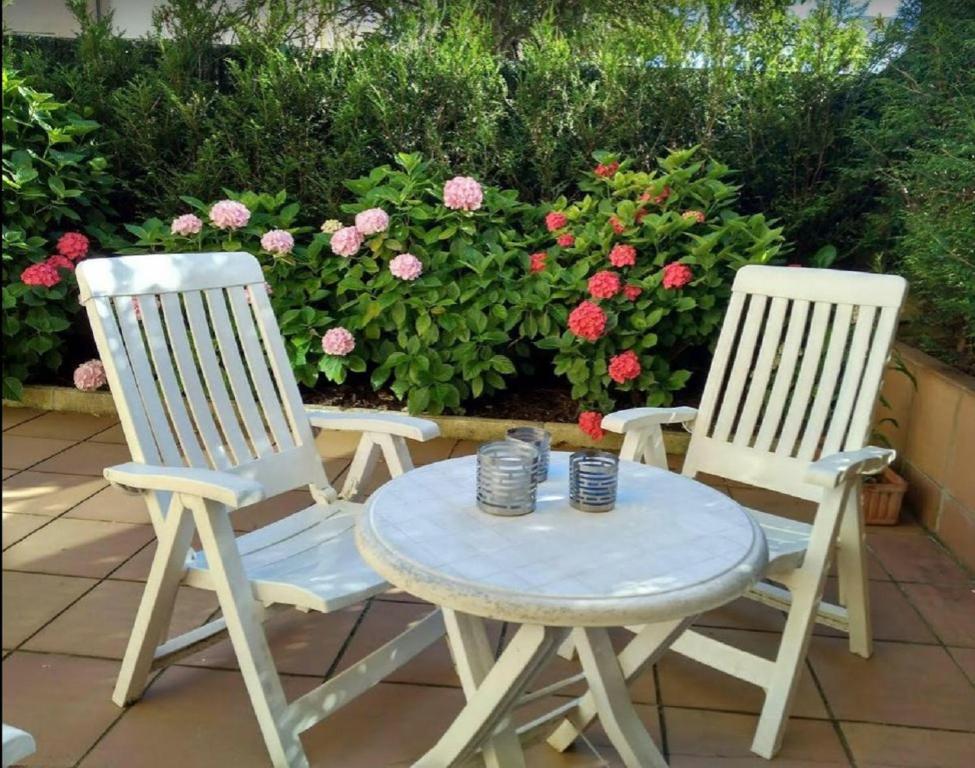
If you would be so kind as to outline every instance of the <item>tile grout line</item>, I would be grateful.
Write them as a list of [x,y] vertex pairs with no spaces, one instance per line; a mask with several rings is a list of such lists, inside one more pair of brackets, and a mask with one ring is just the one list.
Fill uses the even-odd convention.
[[804,658],[805,665],[822,700],[828,716],[828,721],[831,725],[852,768],[859,768],[852,749],[847,740],[845,735],[828,698],[824,687],[821,682],[807,653],[805,660]]
[[654,663],[651,667],[657,704],[658,723],[660,730],[660,750],[666,761],[670,762],[670,749],[664,710],[664,705],[658,667],[658,663]]
[[359,628],[372,607],[372,597],[366,600],[362,610],[350,630],[331,663],[326,670],[324,677],[326,681],[332,678],[341,662],[348,648],[351,644]]

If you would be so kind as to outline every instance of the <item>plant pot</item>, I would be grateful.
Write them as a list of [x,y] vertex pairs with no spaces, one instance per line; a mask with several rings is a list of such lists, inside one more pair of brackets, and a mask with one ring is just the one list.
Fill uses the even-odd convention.
[[862,483],[861,500],[861,506],[863,510],[864,520],[867,525],[894,525],[898,523],[900,511],[904,495],[907,489],[907,482],[891,468],[886,467],[875,482],[866,482]]

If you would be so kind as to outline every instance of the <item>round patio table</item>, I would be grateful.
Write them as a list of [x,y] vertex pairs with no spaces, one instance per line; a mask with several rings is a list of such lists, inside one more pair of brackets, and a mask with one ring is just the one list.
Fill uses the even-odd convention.
[[[536,512],[516,517],[496,517],[478,510],[475,499],[476,456],[459,457],[418,468],[390,481],[373,494],[357,527],[357,542],[363,558],[390,583],[442,607],[451,647],[468,704],[438,742],[414,767],[443,768],[463,763],[480,748],[488,768],[519,768],[525,764],[518,733],[564,720],[548,741],[562,749],[596,716],[628,768],[667,766],[632,706],[626,683],[658,658],[698,614],[736,599],[759,578],[767,562],[767,544],[759,525],[734,500],[699,482],[650,466],[621,460],[616,508],[607,513],[575,511],[568,502],[568,453],[552,453],[548,480],[539,485]],[[520,704],[540,698],[537,691],[525,696],[527,687],[568,637],[578,654],[590,692],[519,730],[511,724],[511,713]],[[497,661],[489,645],[483,618],[497,619],[521,625]],[[610,641],[607,627],[643,625],[618,658]]]

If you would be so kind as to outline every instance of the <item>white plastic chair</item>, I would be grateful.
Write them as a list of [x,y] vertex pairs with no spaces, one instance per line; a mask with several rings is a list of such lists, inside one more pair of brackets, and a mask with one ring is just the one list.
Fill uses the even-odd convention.
[[[606,429],[625,435],[620,457],[667,468],[661,425],[682,423],[693,431],[682,473],[690,478],[703,472],[819,503],[812,525],[752,509],[767,536],[770,553],[766,578],[748,596],[789,613],[775,661],[770,661],[688,629],[672,646],[675,651],[765,689],[766,697],[752,746],[753,752],[770,759],[779,749],[815,622],[848,632],[850,651],[866,658],[873,653],[860,496],[861,475],[879,471],[893,460],[893,450],[865,447],[907,284],[901,277],[816,269],[746,266],[738,272],[699,408],[638,408],[607,414],[602,423]],[[570,716],[549,741],[564,750],[589,720]],[[821,602],[831,557],[837,561],[841,606]],[[637,677],[652,660],[630,652],[619,657],[628,681]]]
[[[424,441],[438,435],[436,423],[405,416],[327,414],[305,410],[267,294],[261,266],[247,253],[202,253],[136,256],[87,260],[78,267],[78,281],[133,461],[107,469],[104,475],[113,485],[144,494],[156,533],[157,549],[113,697],[120,707],[141,697],[149,672],[221,639],[224,629],[229,635],[274,766],[308,766],[298,735],[369,688],[444,635],[442,616],[437,610],[348,670],[288,704],[261,625],[273,605],[329,613],[383,592],[389,587],[358,555],[353,536],[359,505],[341,498],[330,485],[314,442],[312,428],[364,431],[342,494],[351,497],[382,451],[394,476],[412,468],[404,437]],[[230,523],[232,511],[304,485],[311,490],[310,507],[237,538]],[[216,592],[223,617],[163,643],[180,583]],[[190,548],[194,531],[200,533],[201,551]]]
[[3,768],[9,768],[35,753],[36,747],[34,738],[28,733],[3,722],[2,727],[2,758],[0,762]]

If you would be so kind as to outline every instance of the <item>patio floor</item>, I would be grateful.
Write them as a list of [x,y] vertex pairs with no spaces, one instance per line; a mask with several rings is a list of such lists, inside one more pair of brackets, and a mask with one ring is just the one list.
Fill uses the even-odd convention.
[[[114,419],[3,409],[3,720],[33,733],[39,750],[27,765],[132,768],[268,765],[265,750],[229,645],[221,643],[155,675],[141,702],[122,711],[109,698],[153,551],[152,531],[142,501],[107,487],[101,469],[130,458]],[[851,656],[837,632],[817,627],[783,749],[774,766],[972,766],[975,753],[975,580],[933,539],[911,521],[896,527],[869,529],[870,570],[876,642],[873,660]],[[463,697],[445,645],[439,645],[302,737],[312,765],[351,768],[407,766],[433,744],[461,707]],[[748,750],[762,698],[759,690],[671,654],[632,686],[639,711],[673,766],[766,766]],[[430,608],[408,595],[391,594],[330,616],[287,612],[269,622],[271,643],[289,695],[299,695],[388,639]],[[743,600],[702,617],[707,632],[758,652],[773,653],[783,620],[779,612]],[[545,768],[621,765],[596,728],[572,752],[560,756],[540,743],[530,749],[529,765]],[[213,594],[184,588],[174,619],[179,633],[205,622],[217,610]],[[306,504],[307,494],[293,493],[237,514],[234,523],[243,532]],[[808,515],[808,505],[752,488],[718,484],[743,503],[783,514]],[[473,451],[472,443],[442,440],[412,447],[418,464]],[[340,435],[329,445],[327,465],[332,481],[341,482],[356,436]],[[506,627],[494,626],[499,649],[505,643]],[[560,660],[550,677],[570,667]]]

